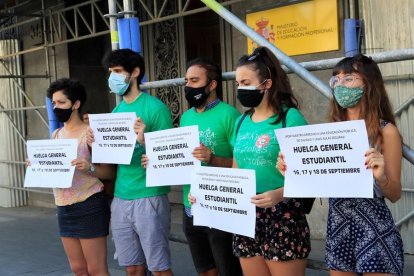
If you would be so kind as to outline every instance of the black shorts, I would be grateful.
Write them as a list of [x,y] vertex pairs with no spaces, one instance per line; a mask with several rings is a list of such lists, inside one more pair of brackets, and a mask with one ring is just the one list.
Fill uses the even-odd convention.
[[215,229],[202,226],[193,226],[193,217],[188,217],[184,211],[183,213],[183,231],[187,239],[194,264],[197,272],[202,273],[206,272],[211,269],[217,268],[220,276],[241,276],[242,272],[238,258],[233,255],[232,250],[232,234],[227,232],[222,231]]
[[286,202],[282,202],[271,208],[260,208],[256,207],[256,225],[255,229],[256,233],[254,239],[240,235],[234,235],[233,242],[234,254],[239,257],[246,257],[263,256],[265,260],[284,261],[307,258],[311,250],[310,241],[310,232],[306,218],[301,206],[301,201],[291,199]]
[[93,238],[107,236],[109,232],[110,211],[107,199],[103,191],[89,197],[85,201],[65,206],[57,206],[57,212],[59,231],[60,237],[87,238]]

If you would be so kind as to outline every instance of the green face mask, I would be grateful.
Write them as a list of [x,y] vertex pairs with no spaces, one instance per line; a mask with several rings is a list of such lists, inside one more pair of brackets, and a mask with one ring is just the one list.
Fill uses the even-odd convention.
[[341,86],[339,85],[334,88],[334,95],[335,99],[339,105],[343,108],[348,108],[357,105],[361,98],[363,94],[363,88],[359,87],[349,88],[351,87]]

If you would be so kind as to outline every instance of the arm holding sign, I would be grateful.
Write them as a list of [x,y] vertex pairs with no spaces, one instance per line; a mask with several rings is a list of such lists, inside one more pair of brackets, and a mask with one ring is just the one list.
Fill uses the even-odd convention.
[[188,201],[189,201],[191,205],[196,203],[196,197],[191,195],[191,193],[188,193]]
[[95,141],[93,130],[89,127],[88,128],[86,132],[86,141],[89,149],[91,152],[92,145]]
[[[53,102],[53,111],[57,118],[64,126],[53,133],[53,139],[45,142],[46,146],[56,142],[61,144],[61,152],[53,152],[52,156],[48,153],[46,158],[62,158],[59,162],[71,169],[64,169],[62,173],[55,174],[54,178],[50,178],[50,182],[60,183],[68,179],[70,173],[71,186],[59,187],[54,188],[54,194],[61,239],[73,273],[77,273],[74,268],[78,271],[96,271],[101,275],[108,275],[106,237],[109,232],[109,221],[110,215],[108,202],[102,193],[103,185],[94,174],[89,173],[91,155],[86,138],[86,134],[89,126],[81,120],[80,111],[87,98],[84,86],[78,81],[66,78],[62,78],[50,84],[46,95]],[[82,237],[88,237],[88,243],[84,245],[81,241]],[[68,165],[70,159],[72,166],[76,166],[77,173]],[[54,168],[49,168],[48,172],[54,172]],[[70,142],[70,148],[65,144]]]
[[263,208],[269,208],[274,206],[280,202],[284,200],[283,193],[283,187],[274,190],[270,190],[252,197],[250,202],[254,204],[258,207]]
[[[367,169],[371,169],[375,180],[373,188],[374,198],[348,199],[341,199],[331,198],[329,203],[327,243],[335,246],[326,248],[326,258],[328,267],[332,267],[347,260],[350,255],[353,259],[352,264],[355,272],[355,264],[361,266],[369,266],[371,260],[366,258],[367,254],[375,254],[372,252],[392,252],[392,254],[383,254],[381,258],[382,268],[375,267],[370,272],[378,274],[389,270],[389,274],[402,275],[404,266],[403,246],[400,234],[397,229],[390,211],[383,198],[384,196],[394,202],[400,198],[401,190],[401,184],[400,180],[402,152],[401,138],[397,129],[393,110],[386,90],[381,72],[376,62],[369,57],[358,54],[352,57],[347,57],[338,62],[334,68],[330,84],[334,96],[331,102],[329,121],[334,122],[364,119],[371,149],[366,152],[365,164]],[[335,234],[350,227],[364,229],[361,235],[345,235]],[[359,244],[365,240],[370,235],[371,245],[360,248],[354,244]],[[372,206],[364,210],[362,220],[355,206]],[[338,224],[341,214],[350,213],[349,218]],[[349,269],[337,269],[337,273],[343,272],[350,273]],[[342,251],[351,253],[343,256]],[[387,243],[384,239],[394,241]],[[385,239],[383,233],[388,233]],[[339,249],[338,244],[344,245]]]
[[228,158],[217,156],[212,153],[211,149],[207,148],[202,142],[199,147],[194,148],[193,152],[192,153],[194,157],[203,162],[210,165],[209,166],[230,168],[232,165],[232,158]]
[[[251,203],[255,204],[257,207],[264,208],[269,208],[274,206],[280,202],[284,200],[283,193],[283,187],[274,190],[270,190],[256,195],[251,198]],[[233,159],[232,169],[233,168],[238,168],[236,161]],[[190,196],[189,199],[190,201]]]
[[[383,130],[382,154],[377,147],[369,149],[365,154],[365,164],[367,169],[372,169],[373,175],[384,196],[392,202],[396,202],[400,198],[401,192],[401,182],[400,177],[401,173],[402,145],[398,130],[393,124],[387,124]],[[285,175],[287,167],[282,153],[279,153],[277,161],[276,167],[281,174]]]
[[116,176],[116,166],[111,164],[93,164],[88,161],[85,159],[76,159],[71,162],[72,166],[75,166],[76,170],[80,171],[84,173],[92,173],[98,178],[102,180],[114,180]]
[[[266,192],[259,194],[255,195],[257,196],[252,197],[251,203],[255,204],[258,207],[263,208],[267,208],[275,206],[278,203],[284,200],[283,193],[283,187],[274,190],[270,190]],[[282,175],[284,175],[284,171],[283,173],[281,172]],[[280,157],[281,153],[279,153]],[[278,157],[278,161],[279,163],[279,159]]]
[[142,154],[141,161],[141,165],[143,168],[147,168],[149,158],[148,160],[148,158],[146,154]]
[[86,173],[89,171],[91,164],[85,159],[74,159],[76,160],[72,160],[71,163],[72,166],[75,166],[75,169],[81,172]]
[[144,134],[146,126],[143,120],[139,117],[136,118],[134,125],[134,130],[137,135],[137,142],[142,145],[146,145],[145,144]]
[[284,176],[285,176],[286,171],[287,167],[285,162],[284,159],[284,155],[280,152],[279,152],[277,160],[276,167],[280,173]]
[[[86,160],[78,160],[78,159],[72,161],[72,165],[75,165],[78,170],[85,172],[92,172],[91,167],[93,166],[95,171],[93,172],[99,179],[106,180],[114,180],[116,177],[116,166],[112,164],[94,164],[90,163]],[[92,145],[95,141],[93,130],[89,127],[88,128],[86,132],[85,137],[88,148],[91,154],[92,149]]]
[[[251,169],[255,171],[255,181],[250,181],[249,185],[254,187],[256,194],[249,199],[256,207],[256,238],[261,236],[259,244],[257,240],[246,242],[244,237],[234,235],[233,244],[234,254],[240,256],[240,262],[246,275],[264,274],[275,275],[282,270],[291,275],[305,275],[306,259],[310,251],[310,236],[305,214],[299,210],[300,206],[293,198],[283,204],[284,179],[275,167],[277,155],[280,150],[280,146],[275,133],[275,129],[297,126],[306,125],[306,121],[297,108],[297,101],[294,96],[287,76],[281,67],[280,63],[270,50],[264,47],[257,47],[251,55],[241,57],[236,72],[237,98],[243,106],[250,108],[235,124],[236,129],[233,141],[233,157],[236,161],[232,165],[243,169]],[[259,246],[264,246],[269,254],[264,255],[256,254],[255,258],[246,258],[247,254],[256,251]],[[282,243],[290,244],[291,249],[288,255],[280,250]],[[275,241],[273,233],[289,232],[289,234]],[[294,220],[287,219],[293,214],[298,215]],[[284,260],[280,262],[269,262],[269,260]]]
[[383,137],[382,149],[382,153],[373,148],[367,151],[366,156],[366,160],[367,168],[371,168],[373,171],[373,175],[385,197],[394,203],[401,197],[401,172],[402,146],[400,136],[396,127],[391,124],[387,124],[383,129],[382,133]]

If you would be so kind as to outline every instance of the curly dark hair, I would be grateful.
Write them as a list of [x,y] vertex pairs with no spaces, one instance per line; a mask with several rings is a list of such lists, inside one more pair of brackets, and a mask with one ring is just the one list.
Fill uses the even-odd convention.
[[141,70],[137,79],[137,85],[140,85],[143,78],[145,74],[145,65],[143,57],[139,54],[129,49],[119,49],[107,53],[103,59],[103,63],[104,67],[108,69],[112,67],[118,66],[122,66],[128,73],[132,74],[133,70],[137,67]]
[[80,101],[80,106],[78,110],[79,113],[86,100],[87,100],[87,96],[85,88],[78,80],[67,78],[61,78],[50,84],[49,88],[47,90],[47,97],[51,99],[52,99],[54,93],[58,91],[62,91],[63,94],[68,97],[69,100],[74,104],[77,100]]

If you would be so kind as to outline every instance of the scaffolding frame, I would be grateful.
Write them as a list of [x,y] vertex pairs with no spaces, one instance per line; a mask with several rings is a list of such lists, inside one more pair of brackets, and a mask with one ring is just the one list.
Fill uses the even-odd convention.
[[[14,130],[22,141],[26,142],[25,138],[11,118],[7,113],[34,110],[45,126],[49,125],[39,110],[45,110],[45,106],[35,106],[18,79],[41,78],[52,80],[51,65],[56,73],[56,62],[55,57],[52,53],[52,63],[49,59],[49,51],[55,52],[55,46],[106,35],[111,34],[111,25],[116,24],[116,18],[133,14],[127,10],[122,11],[121,0],[107,1],[115,4],[109,14],[105,14],[98,5],[105,0],[89,0],[77,5],[55,9],[51,7],[45,8],[44,4],[45,0],[41,0],[41,10],[30,14],[8,12],[9,16],[26,17],[31,18],[21,21],[0,29],[0,33],[10,30],[41,20],[43,39],[43,44],[29,49],[19,50],[14,53],[0,56],[0,62],[8,71],[10,75],[1,75],[0,78],[10,78],[30,106],[17,108],[5,108],[0,102],[0,113],[5,113]],[[178,10],[175,14],[165,14],[165,8],[169,0],[138,0],[138,9],[146,15],[147,20],[140,22],[140,26],[144,26],[211,10],[209,7],[190,9],[190,0],[177,0]],[[6,62],[10,58],[31,53],[44,50],[45,55],[46,75],[17,75],[8,70]],[[393,62],[414,59],[414,49],[402,49],[371,54],[372,59],[379,63]],[[308,71],[318,71],[332,69],[341,58],[303,62],[299,64]],[[140,86],[141,89],[153,89],[174,86],[184,86],[184,77],[175,79],[148,82]],[[32,189],[0,185],[0,187],[12,190],[45,194],[52,194],[50,190]],[[399,117],[403,111],[408,109],[414,102],[414,95],[400,105],[393,113]],[[385,77],[383,81],[403,80],[414,80],[412,73],[407,75],[389,76]],[[404,145],[403,150],[404,156],[410,163],[414,165],[414,151]],[[414,210],[398,221],[395,225],[400,226],[414,216]],[[231,81],[235,79],[235,72],[224,72],[222,80]],[[24,161],[0,160],[0,163],[23,166]],[[31,1],[20,2],[16,0],[16,5],[4,9],[10,11],[21,7]],[[247,0],[222,0],[221,5],[226,6],[242,2]],[[329,97],[326,87],[319,89],[314,86],[319,91],[324,90],[323,95]],[[98,28],[98,20],[108,29],[102,30]],[[414,189],[403,188],[402,191],[413,193]],[[294,73],[287,66],[282,67],[288,73]]]
[[[110,34],[110,20],[114,17],[120,17],[133,12],[123,10],[120,0],[109,1],[109,3],[113,3],[113,7],[112,14],[105,14],[97,4],[104,0],[89,0],[82,3],[52,11],[54,7],[45,8],[44,4],[44,0],[41,1],[42,10],[31,14],[18,15],[32,17],[32,18],[13,24],[1,29],[0,33],[35,21],[42,18],[42,32],[44,35],[44,43],[40,46],[15,52],[11,54],[0,56],[0,62],[11,75],[0,76],[0,78],[11,78],[30,106],[18,108],[5,108],[0,105],[0,112],[8,112],[34,110],[39,116],[45,126],[49,125],[38,110],[47,108],[44,106],[35,106],[32,101],[23,88],[16,80],[20,78],[51,78],[49,54],[48,49],[58,45],[65,44],[98,36]],[[164,15],[164,9],[168,0],[162,0],[161,9],[158,9],[157,0],[152,0],[152,5],[150,6],[151,1],[144,2],[143,0],[138,0],[139,8],[146,13],[149,19],[141,22],[141,26],[153,24],[164,21],[210,10],[209,6],[190,10],[189,5],[191,0],[177,0],[178,10],[175,14]],[[7,67],[5,63],[6,59],[44,49],[46,58],[45,61],[47,69],[46,75],[13,75]],[[371,54],[372,58],[378,63],[391,62],[414,59],[414,49],[402,49],[397,50]],[[308,71],[317,71],[331,69],[341,58],[329,59],[298,63],[300,66]],[[140,86],[141,89],[153,89],[174,86],[180,86],[184,85],[184,78],[148,82]],[[414,103],[414,98],[413,96],[394,112],[397,117],[404,110]],[[235,72],[223,72],[223,79],[228,81],[235,80]],[[247,0],[224,0],[221,4],[226,6],[242,2]],[[97,20],[103,21],[108,30],[99,31],[97,28]],[[405,154],[408,160],[414,164],[414,154],[411,150],[411,154]],[[26,1],[9,8],[9,10],[24,5],[30,1]],[[88,33],[82,33],[80,29],[82,24],[86,28]],[[288,73],[292,73],[291,69],[283,65],[283,69]],[[319,90],[325,90],[322,94],[328,97],[326,92],[326,86]],[[20,138],[23,138],[19,130],[13,127],[18,134]],[[88,8],[89,13],[85,13],[84,8]],[[68,30],[65,37],[63,29]],[[404,151],[410,150],[405,146]],[[8,117],[12,125],[13,121]],[[10,16],[15,16],[11,12]],[[407,79],[412,79],[409,75]],[[6,160],[0,162],[8,162]]]

